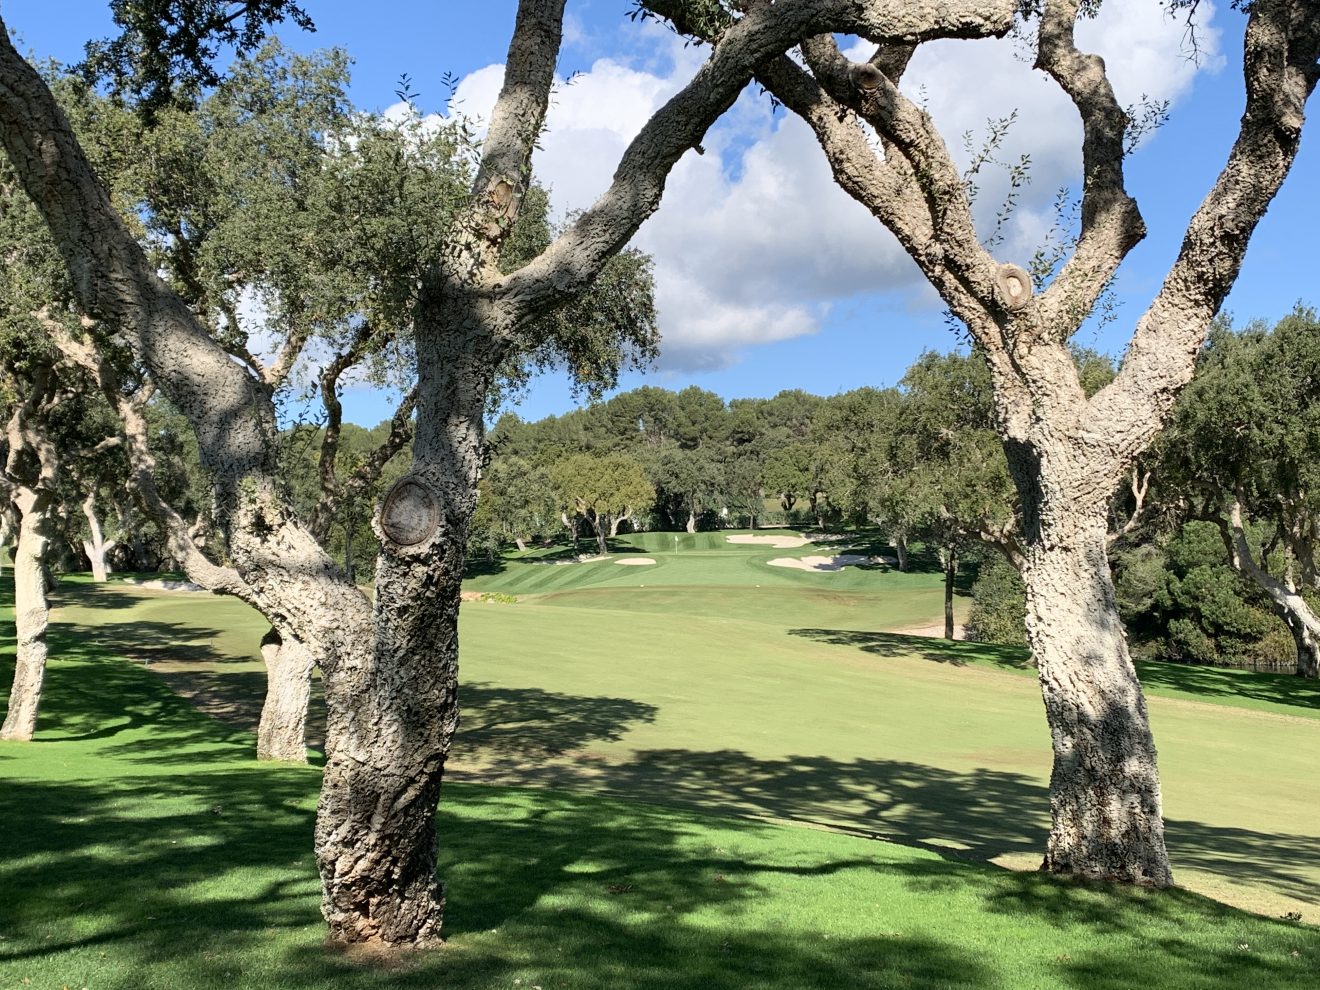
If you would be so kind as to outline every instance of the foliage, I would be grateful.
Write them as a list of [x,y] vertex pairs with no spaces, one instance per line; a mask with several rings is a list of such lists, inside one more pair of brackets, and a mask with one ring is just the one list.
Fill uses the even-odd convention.
[[1295,657],[1294,641],[1282,623],[1270,612],[1259,589],[1228,566],[1220,536],[1214,524],[1194,521],[1186,523],[1170,538],[1159,544],[1147,544],[1117,555],[1115,584],[1121,613],[1132,637],[1134,652],[1176,662],[1224,666],[1277,668],[1292,663]]
[[89,43],[80,70],[88,80],[108,80],[117,94],[140,105],[149,113],[169,103],[194,98],[199,90],[216,86],[222,77],[213,65],[222,48],[234,48],[240,55],[257,47],[271,25],[282,22],[286,17],[303,30],[314,30],[311,19],[293,0],[110,0],[112,16],[123,32],[114,38]]
[[636,460],[624,454],[599,455],[582,453],[571,456],[550,467],[549,477],[559,497],[559,508],[588,522],[596,532],[603,553],[606,547],[605,539],[613,525],[632,514],[646,512],[655,500],[655,489]]
[[975,641],[1023,647],[1027,646],[1025,626],[1025,587],[1017,570],[998,554],[990,553],[981,562],[972,589],[972,606],[968,622],[969,638]]

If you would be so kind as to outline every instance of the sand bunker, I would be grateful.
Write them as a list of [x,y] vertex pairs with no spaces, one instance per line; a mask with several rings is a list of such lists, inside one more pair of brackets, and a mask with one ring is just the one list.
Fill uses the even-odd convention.
[[[943,622],[931,624],[911,626],[893,630],[894,634],[934,638],[944,638],[944,626]],[[964,641],[968,640],[968,627],[964,624],[956,624],[954,628],[954,640]]]
[[206,589],[196,584],[186,581],[151,580],[143,581],[131,577],[124,579],[124,583],[151,590],[187,592],[206,592]]
[[843,567],[877,563],[877,558],[869,556],[846,554],[827,556],[812,555],[799,558],[776,558],[767,562],[771,566],[784,567],[819,573],[840,571]]
[[615,561],[618,565],[637,566],[653,565],[657,563],[654,559],[646,557],[626,557]]
[[763,536],[749,535],[733,535],[726,538],[729,543],[765,545],[778,549],[798,548],[807,545],[813,541],[802,536],[780,535],[767,535]]
[[601,561],[610,559],[609,555],[594,555],[588,556],[584,555],[565,559],[564,558],[547,560],[525,560],[521,562],[538,565],[550,565],[561,566],[566,565]]

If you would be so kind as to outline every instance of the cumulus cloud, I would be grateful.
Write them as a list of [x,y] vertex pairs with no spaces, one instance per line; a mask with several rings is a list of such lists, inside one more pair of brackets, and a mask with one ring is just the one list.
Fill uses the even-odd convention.
[[[662,336],[662,366],[675,369],[713,368],[729,363],[743,347],[815,332],[827,321],[830,301],[881,290],[920,288],[916,268],[877,221],[836,187],[807,127],[789,114],[773,112],[767,98],[748,92],[707,136],[704,156],[689,151],[669,177],[664,205],[642,228],[634,243],[654,256]],[[1008,162],[1030,153],[1031,178],[1000,251],[1008,257],[1027,256],[1051,224],[1050,203],[1058,187],[1076,183],[1080,166],[1080,126],[1066,96],[1025,60],[1023,42],[1013,41],[943,42],[922,45],[904,80],[904,90],[929,109],[956,158],[965,163],[964,132],[978,145],[989,119],[1018,114],[999,156]],[[686,82],[707,54],[655,28],[645,29],[650,53],[644,60],[629,52],[596,59],[589,68],[557,86],[534,168],[561,213],[587,207],[607,188],[622,151],[652,113]],[[1175,102],[1189,90],[1198,71],[1218,65],[1218,40],[1207,5],[1201,5],[1200,62],[1187,58],[1185,27],[1148,0],[1107,0],[1099,17],[1080,26],[1079,44],[1104,56],[1120,102],[1130,106],[1145,98]],[[502,66],[489,66],[467,76],[456,91],[456,109],[477,121],[488,116],[502,81]],[[1003,171],[987,170],[976,212],[983,227],[991,221],[1007,188]],[[579,24],[573,33],[580,47],[584,35]]]

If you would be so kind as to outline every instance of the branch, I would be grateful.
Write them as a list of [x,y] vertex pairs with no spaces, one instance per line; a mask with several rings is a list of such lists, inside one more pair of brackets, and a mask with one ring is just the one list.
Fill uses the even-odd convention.
[[1079,0],[1054,0],[1046,4],[1041,16],[1036,67],[1048,73],[1070,98],[1081,117],[1083,129],[1083,175],[1080,236],[1074,252],[1040,299],[1042,321],[1052,340],[1066,341],[1084,321],[1127,253],[1145,236],[1145,228],[1136,203],[1126,192],[1123,168],[1128,115],[1118,103],[1099,56],[1080,52],[1075,45],[1074,30],[1079,8]]
[[163,282],[115,209],[47,85],[14,48],[5,25],[0,20],[0,137],[25,191],[41,213],[66,264],[79,309],[123,335],[135,355],[194,428],[204,466],[212,473],[219,513],[236,565],[260,599],[259,608],[270,621],[295,629],[299,639],[316,649],[323,668],[358,662],[370,652],[371,606],[298,522],[279,481],[277,431],[274,408],[265,390],[214,341],[183,300]]
[[542,255],[505,279],[502,289],[520,321],[571,298],[586,287],[609,258],[624,246],[644,220],[658,208],[668,173],[681,156],[699,143],[708,128],[732,103],[760,66],[813,35],[834,32],[855,33],[885,41],[913,43],[940,37],[980,37],[1005,34],[1011,27],[1015,4],[1003,1],[949,0],[936,6],[888,0],[860,4],[852,0],[780,0],[774,3],[757,3],[722,33],[711,56],[685,88],[653,115],[627,149],[605,194],[560,235]]
[[1248,104],[1238,134],[1223,171],[1190,223],[1177,258],[1153,303],[1139,322],[1117,378],[1091,399],[1083,428],[1110,446],[1113,458],[1124,464],[1141,452],[1162,423],[1180,389],[1192,378],[1195,361],[1208,327],[1238,275],[1251,234],[1291,168],[1299,148],[1306,101],[1315,87],[1320,49],[1320,0],[1257,0],[1251,5],[1244,46],[1244,71]]
[[1216,521],[1229,554],[1230,562],[1235,571],[1253,580],[1268,596],[1276,611],[1291,626],[1298,622],[1313,636],[1320,636],[1320,622],[1304,598],[1291,584],[1275,577],[1258,565],[1252,554],[1245,532],[1241,500],[1239,495],[1230,502],[1228,520],[1221,514],[1216,515]]
[[1106,547],[1112,547],[1119,540],[1133,531],[1142,520],[1146,504],[1146,499],[1153,470],[1142,472],[1135,464],[1130,471],[1130,488],[1134,501],[1134,508],[1126,523],[1116,531],[1110,531],[1106,536]]
[[235,570],[215,564],[201,551],[188,524],[160,495],[155,481],[157,463],[149,444],[149,429],[143,411],[145,403],[142,399],[151,395],[151,389],[140,389],[132,399],[123,392],[116,371],[90,342],[77,340],[43,311],[38,315],[61,353],[71,362],[87,370],[118,415],[123,429],[122,440],[128,451],[130,469],[128,482],[150,518],[158,525],[165,536],[168,551],[181,563],[190,581],[218,594],[231,594],[252,605],[257,605],[257,597]]

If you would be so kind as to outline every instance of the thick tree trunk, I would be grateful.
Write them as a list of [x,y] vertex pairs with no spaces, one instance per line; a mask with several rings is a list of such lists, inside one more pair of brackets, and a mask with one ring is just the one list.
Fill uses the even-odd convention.
[[688,517],[685,526],[685,531],[690,534],[696,533],[696,519],[695,510],[690,508]]
[[1055,496],[1028,508],[1026,516],[1044,520],[1028,547],[1023,575],[1027,597],[1027,631],[1037,665],[1053,746],[1053,767],[1050,786],[1052,825],[1042,869],[1056,873],[1164,887],[1173,882],[1164,841],[1161,796],[1156,753],[1141,687],[1130,659],[1117,608],[1106,551],[1106,522],[1103,507],[1086,508],[1086,501]]
[[52,499],[47,492],[20,489],[16,498],[21,514],[18,543],[14,561],[15,615],[17,649],[14,679],[9,698],[6,717],[0,730],[0,739],[30,741],[35,731],[41,699],[47,656],[48,601],[45,559],[50,543],[50,510]]
[[944,597],[944,638],[952,641],[955,637],[954,609],[953,605],[955,585],[958,569],[958,561],[956,551],[947,548],[944,553],[944,570],[945,574]]
[[315,660],[313,653],[292,637],[283,635],[272,627],[261,640],[260,650],[267,673],[267,689],[258,729],[257,760],[296,763],[306,763],[306,721],[311,683],[310,679]]
[[500,356],[490,332],[500,313],[483,301],[461,296],[419,306],[417,345],[421,372],[413,468],[386,499],[376,523],[382,546],[376,576],[374,647],[368,657],[323,672],[328,712],[326,764],[316,826],[316,851],[324,889],[323,911],[333,940],[423,946],[440,943],[445,893],[436,871],[438,849],[436,814],[446,756],[458,722],[458,617],[469,522],[477,502],[477,485],[483,454],[483,418],[487,389]]
[[1314,618],[1310,624],[1287,617],[1285,619],[1294,638],[1297,658],[1296,674],[1301,677],[1310,678],[1320,678],[1320,636],[1316,635]]
[[602,555],[608,554],[608,546],[607,542],[608,526],[599,516],[593,522],[597,540],[599,553]]
[[893,537],[892,541],[896,552],[898,561],[898,568],[900,572],[906,572],[908,568],[908,548],[906,538],[903,534],[898,534]]
[[527,548],[525,541],[521,536],[515,538],[515,545],[520,552],[525,552]]

